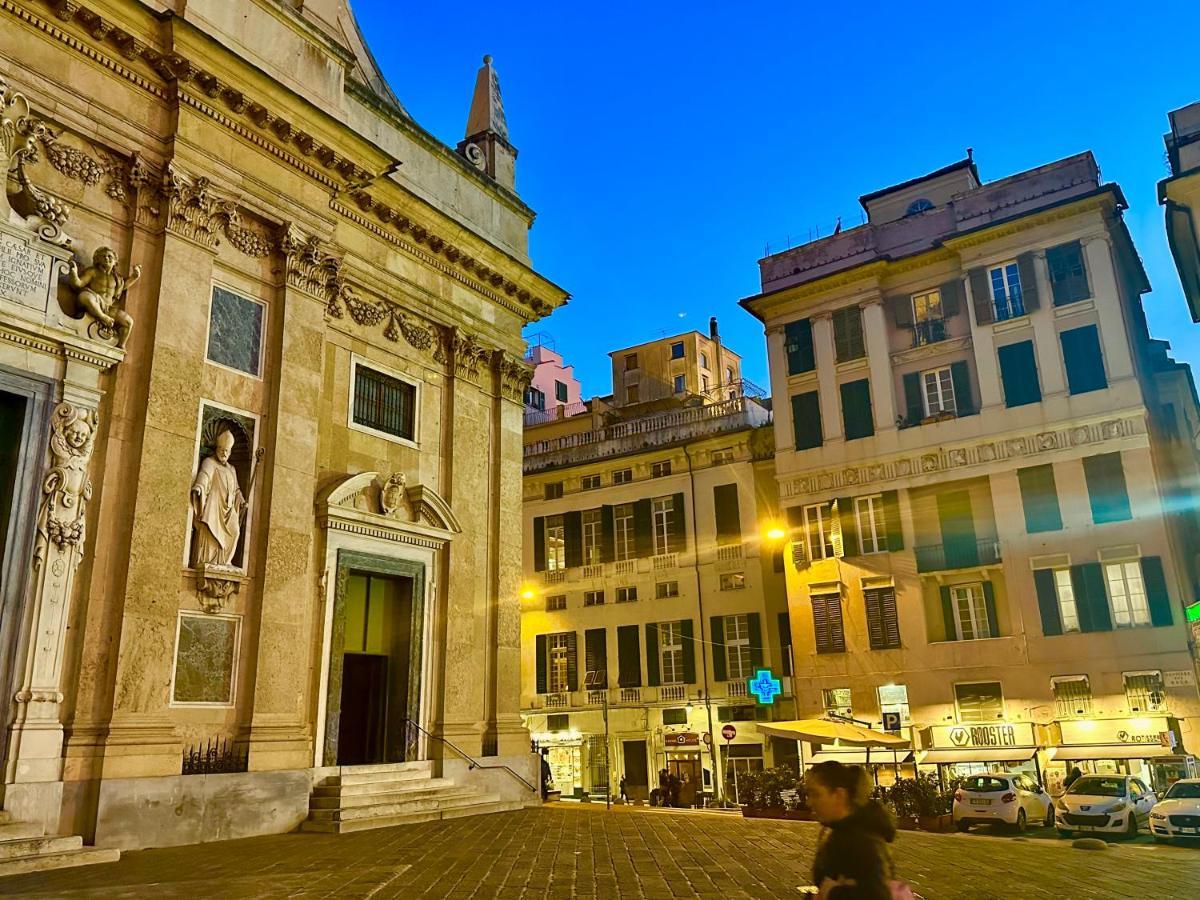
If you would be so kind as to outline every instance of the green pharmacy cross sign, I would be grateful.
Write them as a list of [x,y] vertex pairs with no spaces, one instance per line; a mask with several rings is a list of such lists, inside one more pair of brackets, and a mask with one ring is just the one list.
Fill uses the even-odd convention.
[[782,693],[781,683],[779,679],[775,678],[769,669],[759,669],[754,677],[748,681],[748,689],[757,699],[760,704],[769,705],[773,704],[776,696]]

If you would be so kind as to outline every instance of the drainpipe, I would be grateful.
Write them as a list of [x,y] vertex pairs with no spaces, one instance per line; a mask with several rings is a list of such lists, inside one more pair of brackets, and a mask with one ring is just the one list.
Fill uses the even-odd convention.
[[689,449],[686,445],[682,448],[687,462],[689,478],[694,550],[693,557],[693,565],[696,586],[701,656],[701,665],[704,700],[707,715],[709,742],[709,749],[713,773],[713,787],[714,795],[719,804],[723,806],[723,779],[719,767],[719,758],[714,728],[707,660],[706,620],[703,611],[703,592],[699,560],[698,523],[696,512],[696,487],[693,467]]

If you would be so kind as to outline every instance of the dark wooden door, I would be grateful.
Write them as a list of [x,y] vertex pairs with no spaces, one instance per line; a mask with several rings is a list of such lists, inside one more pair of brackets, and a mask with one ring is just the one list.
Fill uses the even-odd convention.
[[626,789],[631,799],[649,799],[649,777],[646,747],[646,742],[642,740],[629,740],[623,742],[624,775],[626,782]]
[[388,658],[384,655],[352,653],[345,653],[343,659],[343,673],[337,756],[337,765],[377,764],[384,762],[384,724],[386,719]]

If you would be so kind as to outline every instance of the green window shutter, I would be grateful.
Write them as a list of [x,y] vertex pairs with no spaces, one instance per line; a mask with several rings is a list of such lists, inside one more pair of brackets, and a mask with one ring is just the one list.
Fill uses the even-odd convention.
[[536,666],[536,693],[541,694],[547,693],[547,685],[548,681],[547,672],[548,653],[547,648],[547,634],[538,634],[535,640]]
[[568,635],[568,668],[567,672],[568,690],[575,693],[579,688],[577,650],[577,633],[573,631],[567,633]]
[[861,358],[865,355],[865,347],[862,326],[861,310],[856,306],[850,306],[835,311],[832,316],[836,362],[840,363]]
[[958,640],[957,633],[956,617],[951,595],[950,588],[943,585],[940,589],[940,596],[942,609],[945,638],[948,641]]
[[969,270],[968,275],[972,296],[972,303],[975,313],[977,325],[991,324],[995,319],[994,304],[992,300],[991,291],[986,268],[980,267]]
[[888,297],[885,301],[885,307],[891,311],[896,326],[902,328],[910,328],[914,327],[913,308],[911,295],[904,294]]
[[764,651],[761,621],[758,613],[749,613],[747,617],[751,663],[752,667],[756,669],[764,666]]
[[627,625],[617,627],[618,659],[618,682],[620,687],[625,688],[640,687],[642,683],[639,635],[638,625]]
[[781,648],[781,659],[780,664],[782,675],[792,676],[792,639],[790,625],[790,614],[786,612],[780,612],[777,617]]
[[635,552],[637,557],[652,557],[654,549],[651,499],[643,499],[635,502],[634,507]]
[[687,546],[687,520],[683,493],[675,493],[672,498],[673,509],[671,541],[670,542],[671,552],[680,553],[686,552]]
[[695,653],[695,645],[692,619],[686,619],[681,621],[681,629],[683,640],[683,652],[684,682],[688,684],[696,684]]
[[1169,596],[1162,563],[1160,557],[1143,557],[1140,561],[1152,625],[1157,626],[1170,626],[1173,620]]
[[659,644],[658,627],[656,623],[647,623],[645,627],[646,642],[647,682],[649,686],[658,686],[661,682],[659,662]]
[[565,553],[565,565],[569,568],[581,566],[583,561],[581,511],[576,510],[565,513],[563,517],[564,525]]
[[1063,526],[1052,464],[1017,469],[1026,529],[1029,534],[1061,530]]
[[614,507],[610,505],[603,505],[601,509],[601,532],[600,557],[602,562],[611,562],[615,560],[615,530]]
[[546,570],[546,547],[545,538],[544,517],[535,517],[533,522],[534,528],[533,546],[534,552],[534,565],[535,571],[541,572]]
[[585,630],[585,686],[591,689],[597,689],[607,688],[607,641],[605,628],[598,628]]
[[853,556],[860,555],[860,549],[855,512],[855,500],[851,497],[838,498],[836,502],[842,540],[844,556]]
[[977,411],[974,406],[971,383],[967,361],[958,361],[951,364],[951,373],[954,395],[956,415],[961,417],[973,414]]
[[1032,341],[1023,341],[999,347],[997,351],[1006,408],[1012,408],[1042,401]]
[[1107,383],[1097,326],[1090,325],[1060,332],[1060,340],[1067,375],[1069,394],[1076,395],[1106,388]]
[[845,441],[868,437],[874,434],[872,409],[868,378],[840,384],[840,390]]
[[1078,240],[1047,249],[1046,258],[1055,306],[1060,306],[1086,299],[1091,296],[1082,246]]
[[883,492],[882,497],[886,530],[887,548],[891,552],[899,551],[904,549],[903,531],[898,499],[898,492],[893,490]]
[[924,417],[924,402],[921,383],[921,377],[919,372],[912,372],[903,375],[903,386],[905,398],[905,426],[918,426]]
[[942,303],[943,317],[948,318],[958,315],[962,310],[963,293],[962,282],[958,278],[939,285],[939,291]]
[[1018,274],[1020,281],[1023,306],[1026,312],[1037,310],[1040,306],[1040,300],[1033,253],[1027,252],[1017,255]]
[[734,483],[713,486],[713,492],[716,532],[719,543],[735,543],[741,541],[741,531],[738,492],[738,485]]
[[1072,585],[1080,621],[1081,632],[1112,631],[1111,617],[1102,567],[1099,562],[1083,564],[1071,567]]
[[815,357],[811,323],[810,319],[804,319],[786,324],[784,328],[785,340],[785,347],[789,375],[794,375],[812,371],[815,367]]
[[1044,635],[1051,636],[1062,634],[1061,614],[1058,600],[1053,571],[1049,569],[1038,569],[1033,572],[1035,586]]
[[821,446],[823,437],[818,391],[811,391],[792,396],[791,401],[795,447],[797,451]]
[[993,637],[1000,636],[1000,631],[997,613],[994,587],[991,581],[985,581],[982,586],[984,591],[985,607],[989,625],[989,632]]
[[726,681],[726,648],[724,638],[724,616],[712,616],[710,622],[712,641],[712,650],[714,681]]
[[1132,517],[1120,452],[1113,452],[1084,458],[1083,463],[1093,521],[1097,524],[1128,520]]

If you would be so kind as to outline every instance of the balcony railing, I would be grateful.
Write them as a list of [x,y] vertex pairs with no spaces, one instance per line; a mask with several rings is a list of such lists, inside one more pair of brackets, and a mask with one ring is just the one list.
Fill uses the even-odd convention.
[[994,538],[985,538],[970,542],[947,543],[915,547],[917,570],[922,573],[975,567],[999,563],[1001,559],[1000,542]]
[[587,579],[602,578],[604,568],[602,564],[595,564],[593,565],[588,565],[583,567],[582,574],[582,578]]
[[729,697],[749,697],[749,690],[747,680],[742,679],[726,681],[726,695]]
[[947,336],[945,322],[942,318],[921,320],[913,323],[913,347],[919,347],[944,341]]
[[636,573],[637,569],[637,563],[635,559],[617,561],[614,565],[614,571],[616,575],[631,575]]
[[1021,293],[1018,289],[1011,296],[998,300],[994,304],[995,321],[1000,322],[1025,315]]
[[550,570],[545,572],[544,578],[546,584],[556,584],[565,582],[567,574],[566,569],[557,569],[555,570]]
[[636,687],[631,688],[620,688],[620,703],[637,703],[641,702],[641,689]]
[[743,559],[743,545],[740,543],[717,547],[717,559],[721,562],[739,561]]
[[545,708],[566,708],[569,704],[569,695],[566,693],[545,694]]
[[596,690],[591,690],[587,691],[587,704],[590,706],[603,706],[606,699],[606,690],[600,689]]
[[657,571],[673,569],[677,567],[677,554],[673,553],[668,553],[655,556],[652,560],[652,570]]
[[665,685],[660,687],[659,696],[660,701],[680,701],[686,699],[687,685],[681,684],[677,685]]

